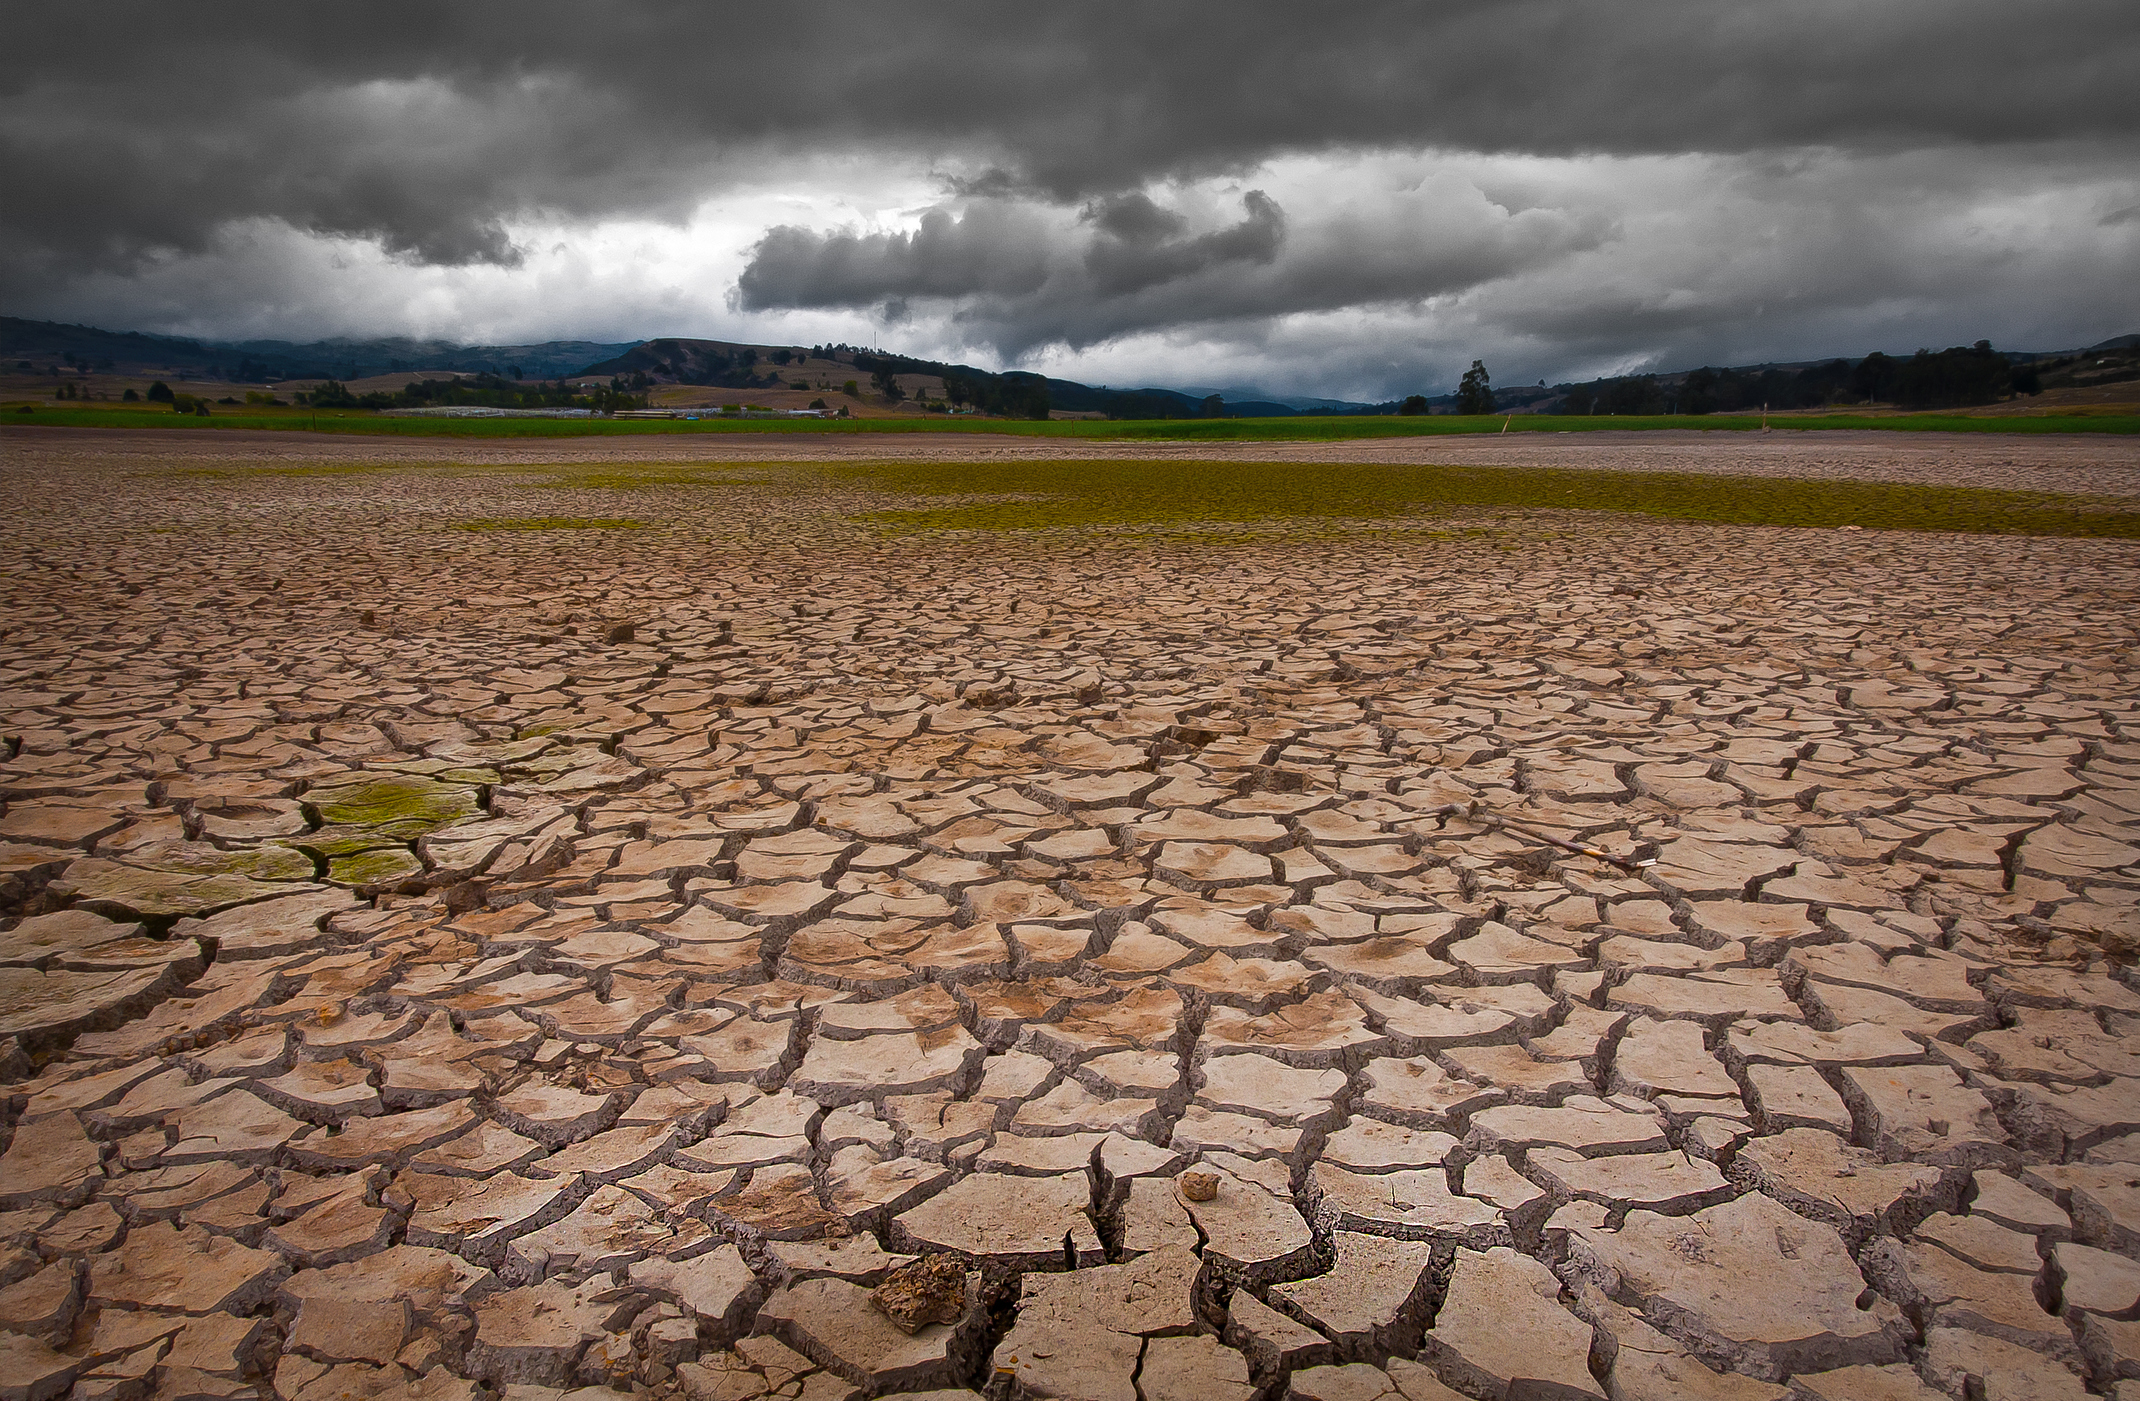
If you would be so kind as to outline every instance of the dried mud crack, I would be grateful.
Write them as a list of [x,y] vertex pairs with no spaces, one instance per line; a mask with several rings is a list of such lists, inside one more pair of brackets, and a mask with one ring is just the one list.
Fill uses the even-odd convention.
[[[1535,510],[1440,521],[881,535],[868,519],[930,503],[851,472],[633,482],[629,462],[284,471],[258,443],[169,448],[50,436],[6,440],[0,718],[0,1392],[39,1397],[555,1397],[580,1386],[663,1397],[1494,1398],[2085,1397],[2140,1388],[2140,547],[2123,541],[1757,527]],[[1828,476],[1915,481],[1941,469],[1916,443],[1886,467],[1824,445]],[[1962,484],[2039,490],[2028,465],[1970,459]],[[2060,443],[2050,477],[2131,495]],[[1704,448],[1753,471],[1768,444]]]

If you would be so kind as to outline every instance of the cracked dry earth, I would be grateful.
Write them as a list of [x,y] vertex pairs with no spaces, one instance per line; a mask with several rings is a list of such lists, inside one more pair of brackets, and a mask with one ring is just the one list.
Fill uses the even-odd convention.
[[[2139,550],[2116,543],[1746,529],[1568,515],[1496,517],[1470,534],[1405,530],[880,539],[847,521],[855,502],[758,481],[632,493],[452,476],[150,478],[95,456],[13,462],[0,599],[1,895],[0,1396],[423,1398],[960,1396],[1185,1399],[2132,1397],[2140,1388],[2140,851]],[[648,531],[450,531],[443,521],[559,514],[657,517]],[[1628,869],[1442,808],[1466,803],[1630,863]]]

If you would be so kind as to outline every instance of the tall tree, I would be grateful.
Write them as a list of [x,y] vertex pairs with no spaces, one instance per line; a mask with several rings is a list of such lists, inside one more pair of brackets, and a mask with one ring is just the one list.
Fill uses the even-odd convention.
[[1488,414],[1496,411],[1488,372],[1481,361],[1475,360],[1462,377],[1457,395],[1457,412],[1461,414]]

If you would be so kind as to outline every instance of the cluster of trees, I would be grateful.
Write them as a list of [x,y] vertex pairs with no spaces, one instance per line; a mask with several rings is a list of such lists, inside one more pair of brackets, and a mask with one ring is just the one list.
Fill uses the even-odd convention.
[[[621,377],[612,377],[610,383],[583,394],[563,380],[525,384],[486,373],[457,379],[415,381],[398,392],[374,391],[359,396],[337,381],[330,380],[299,400],[317,408],[352,408],[373,409],[454,406],[513,408],[578,408],[604,412],[647,407],[649,397]],[[643,388],[645,375],[635,376]]]
[[757,351],[746,346],[733,352],[708,351],[690,361],[682,359],[656,363],[656,371],[670,375],[679,383],[718,387],[741,388],[771,387],[779,382],[777,372],[759,373]]
[[[587,375],[629,376],[632,389],[647,389],[658,375],[682,384],[732,388],[766,388],[782,383],[777,369],[760,373],[758,352],[749,346],[730,350],[711,342],[666,338],[643,343],[614,358],[595,363],[577,373]],[[783,352],[790,361],[793,353]]]
[[2017,365],[1982,340],[1972,346],[1920,351],[1906,359],[1875,352],[1857,361],[1838,359],[1797,370],[1700,368],[1672,381],[1653,375],[1628,376],[1572,386],[1557,411],[1571,415],[1701,415],[1763,408],[1800,409],[1878,402],[1923,409],[1979,405],[2042,390],[2036,370],[2027,363]]
[[942,380],[946,403],[955,408],[969,408],[998,417],[1047,420],[1052,409],[1048,382],[1043,376],[1025,372],[991,373],[969,367],[855,349],[846,356],[859,369],[869,373],[877,392],[896,402],[905,396],[895,377],[899,375],[926,375]]
[[[1706,414],[1772,407],[1777,409],[1820,407],[1853,395],[1850,361],[1837,360],[1795,372],[1776,369],[1746,371],[1703,367],[1671,383],[1653,375],[1628,376],[1571,387],[1557,412],[1574,415],[1625,415]],[[1855,394],[1857,402],[1871,396]]]
[[[152,383],[146,394],[147,401],[170,404],[176,413],[198,416],[211,416],[207,401],[190,394],[175,393],[167,383],[159,380]],[[133,391],[129,389],[123,397],[127,399],[133,398]]]
[[1561,414],[1582,416],[1601,415],[1651,415],[1677,412],[1676,400],[1667,396],[1654,375],[1640,375],[1599,381],[1572,387],[1557,410]]
[[1456,397],[1456,413],[1469,415],[1494,413],[1496,407],[1488,373],[1482,362],[1476,359],[1462,377]]
[[2040,394],[2042,386],[2036,367],[2027,363],[2017,365],[1993,350],[1989,340],[1980,340],[1970,347],[1954,347],[1938,352],[1920,350],[1906,362],[1875,352],[1859,362],[1853,371],[1853,389],[1864,388],[1869,399],[1885,399],[1910,407],[1937,408],[1989,403],[2019,395]]
[[[1489,373],[1481,361],[1475,360],[1463,376],[1454,399],[1453,411],[1459,414],[1490,414],[1496,412],[1496,401]],[[1413,394],[1399,401],[1348,411],[1354,414],[1424,416],[1433,413],[1432,402],[1425,395]]]
[[955,407],[970,407],[980,413],[999,417],[1043,421],[1049,418],[1053,408],[1049,383],[1044,376],[1027,372],[1011,372],[997,375],[952,373],[943,376],[947,400]]
[[[1158,390],[1120,390],[1079,385],[1059,381],[1046,387],[1055,406],[1074,412],[1097,412],[1112,420],[1175,419],[1209,416],[1210,399],[1198,401],[1177,392]],[[1223,415],[1226,411],[1222,403],[1217,411]]]

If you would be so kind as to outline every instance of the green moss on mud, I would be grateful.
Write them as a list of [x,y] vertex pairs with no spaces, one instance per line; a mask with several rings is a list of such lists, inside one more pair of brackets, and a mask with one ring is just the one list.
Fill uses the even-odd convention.
[[326,826],[291,840],[292,844],[323,858],[330,859],[388,847],[405,846],[431,831],[438,825],[427,820],[417,819],[370,826],[339,824]]
[[423,830],[479,814],[482,810],[477,789],[465,785],[446,783],[415,775],[384,775],[367,777],[352,783],[314,789],[303,800],[317,812],[323,824],[374,829],[421,825]]
[[2140,511],[2129,502],[2049,493],[1929,485],[1674,473],[1629,473],[1574,469],[1335,463],[1321,464],[1090,460],[839,465],[828,469],[865,485],[923,496],[966,496],[957,503],[873,512],[862,518],[892,534],[941,529],[998,531],[1093,526],[1174,526],[1195,523],[1437,516],[1514,509],[1621,513],[1740,525],[1930,531],[2140,539]]
[[355,887],[391,884],[415,878],[423,873],[423,862],[406,847],[389,847],[340,857],[330,862],[327,877],[331,883]]
[[157,870],[203,876],[235,876],[262,881],[286,881],[310,879],[314,870],[311,858],[286,844],[270,843],[224,850],[196,843],[173,843],[141,853],[149,858],[146,864]]

